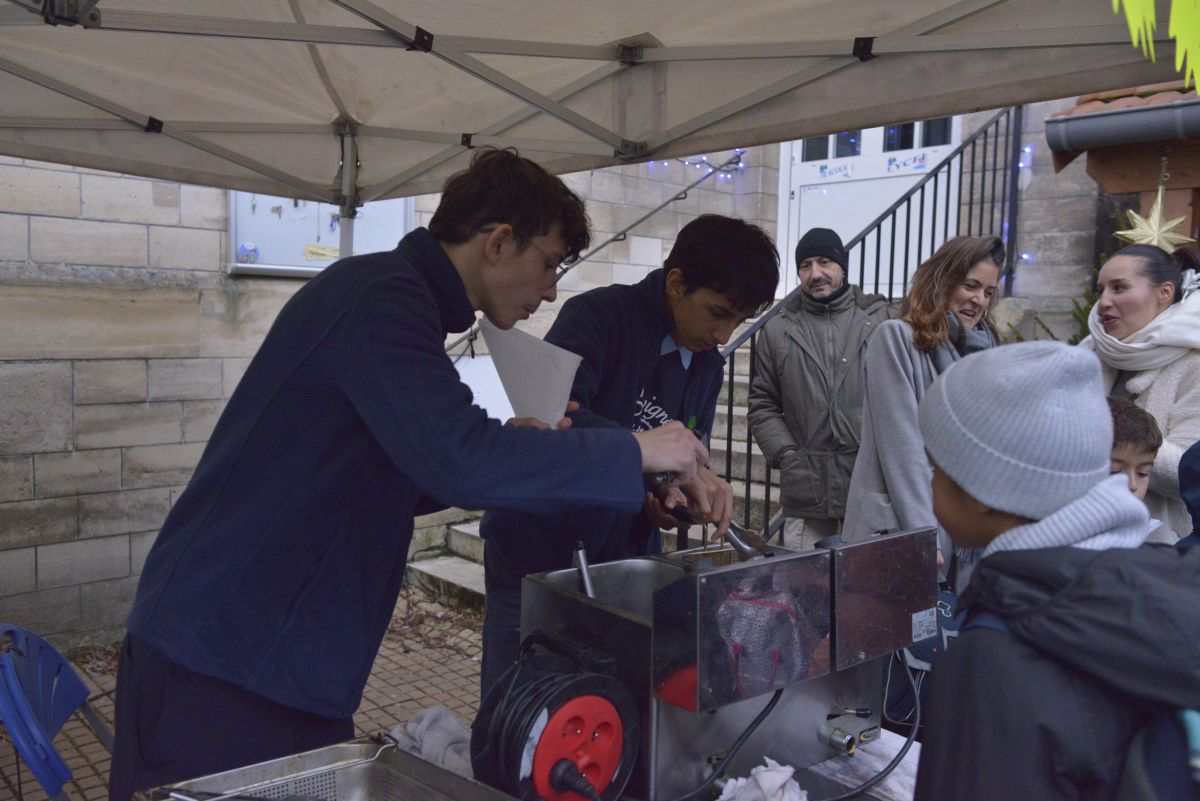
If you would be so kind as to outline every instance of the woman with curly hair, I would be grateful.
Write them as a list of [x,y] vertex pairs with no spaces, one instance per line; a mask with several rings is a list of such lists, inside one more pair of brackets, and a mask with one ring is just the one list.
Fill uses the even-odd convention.
[[[988,316],[996,296],[1005,258],[1003,242],[996,236],[951,238],[917,269],[900,318],[884,322],[869,341],[865,361],[866,376],[861,441],[849,488],[842,539],[848,542],[861,541],[876,532],[938,526],[939,562],[948,564],[952,546],[934,516],[930,483],[931,473],[918,424],[917,405],[934,378],[965,355],[997,345],[997,338]],[[965,586],[978,554],[960,550],[953,562],[956,588]]]

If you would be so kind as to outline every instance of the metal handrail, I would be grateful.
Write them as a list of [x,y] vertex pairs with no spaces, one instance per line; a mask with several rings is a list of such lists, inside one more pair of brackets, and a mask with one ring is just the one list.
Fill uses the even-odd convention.
[[[883,223],[911,199],[942,170],[950,167],[952,162],[980,139],[983,133],[989,129],[1001,119],[1011,113],[1011,109],[1004,109],[993,116],[973,134],[965,140],[890,206],[860,232],[843,246],[847,254],[856,246],[862,244],[875,229],[882,227]],[[727,358],[730,353],[744,343],[789,302],[799,295],[801,287],[797,287],[760,316],[751,327],[744,331],[731,343],[722,350],[722,356]]]

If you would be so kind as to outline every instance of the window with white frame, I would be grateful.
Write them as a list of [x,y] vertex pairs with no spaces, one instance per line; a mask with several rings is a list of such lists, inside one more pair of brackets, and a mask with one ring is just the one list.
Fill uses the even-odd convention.
[[[301,200],[233,190],[230,194],[230,260],[232,273],[303,275],[314,274],[338,259],[342,222],[338,206],[310,200]],[[414,228],[411,198],[401,198],[368,203],[360,208],[354,221],[353,253],[360,254],[394,249],[401,238]]]

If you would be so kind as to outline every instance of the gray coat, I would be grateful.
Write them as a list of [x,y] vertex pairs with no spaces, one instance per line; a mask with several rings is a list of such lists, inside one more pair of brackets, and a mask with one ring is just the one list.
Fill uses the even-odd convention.
[[[933,509],[931,485],[932,471],[925,453],[917,415],[918,404],[937,375],[934,354],[919,351],[914,344],[912,326],[901,320],[889,320],[879,326],[866,353],[866,379],[860,448],[851,478],[842,537],[847,542],[863,541],[877,531],[937,527],[939,548],[948,561],[952,550],[958,560],[957,587],[964,588],[980,553],[964,549],[953,550],[947,533],[939,527]],[[948,364],[961,358],[948,342],[938,346],[940,359]]]
[[783,515],[793,518],[843,518],[851,473],[859,447],[864,378],[864,356],[868,337],[889,315],[887,300],[881,295],[866,295],[856,286],[826,305],[802,293],[766,324],[755,348],[755,364],[749,399],[749,420],[753,437],[773,468],[779,470]]

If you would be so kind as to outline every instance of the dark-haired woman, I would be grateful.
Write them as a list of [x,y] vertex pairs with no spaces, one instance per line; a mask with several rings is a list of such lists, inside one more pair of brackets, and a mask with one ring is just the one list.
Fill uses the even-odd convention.
[[[849,488],[842,538],[851,542],[865,539],[875,532],[937,526],[930,487],[931,470],[924,450],[917,417],[918,403],[935,377],[964,356],[998,344],[988,316],[996,295],[1005,255],[1000,238],[959,236],[948,241],[917,269],[900,318],[882,323],[869,342],[865,360],[866,375],[861,441]],[[976,558],[975,551],[960,551],[954,561],[956,585],[964,588]],[[945,532],[938,528],[939,555],[948,569],[952,547]]]
[[1103,265],[1098,278],[1099,298],[1088,315],[1089,337],[1080,344],[1096,352],[1102,363],[1109,396],[1127,398],[1154,416],[1164,438],[1150,475],[1150,489],[1145,500],[1152,516],[1164,524],[1152,533],[1147,541],[1172,543],[1192,529],[1189,515],[1180,495],[1178,468],[1183,452],[1200,438],[1200,290],[1200,276],[1196,275],[1200,257],[1196,250],[1177,250],[1173,255],[1150,245],[1131,245],[1117,252]]

